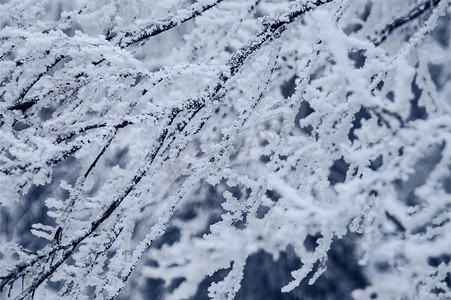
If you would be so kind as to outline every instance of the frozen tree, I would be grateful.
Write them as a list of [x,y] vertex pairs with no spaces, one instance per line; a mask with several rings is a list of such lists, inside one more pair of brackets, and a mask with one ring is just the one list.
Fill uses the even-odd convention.
[[[338,259],[355,260],[365,284],[349,286],[347,297],[357,299],[451,299],[450,279],[451,236],[450,213],[451,125],[450,0],[296,0],[169,0],[165,1],[7,0],[0,3],[0,299],[183,299],[205,297],[212,299],[258,299],[255,293],[244,293],[247,276],[274,271],[251,262],[255,254],[277,260],[290,254],[298,262],[283,269],[289,279],[277,287],[286,295],[306,300],[300,289],[306,284],[314,285],[331,270],[331,254],[342,241],[352,242],[352,253],[340,252]],[[346,286],[346,279],[335,275],[334,285]],[[321,298],[334,299],[332,293]]]

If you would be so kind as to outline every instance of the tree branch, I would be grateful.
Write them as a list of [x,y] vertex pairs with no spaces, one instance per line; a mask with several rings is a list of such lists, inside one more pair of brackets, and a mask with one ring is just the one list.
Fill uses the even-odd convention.
[[[196,3],[185,9],[159,20],[153,21],[143,29],[135,30],[139,32],[126,31],[127,29],[123,32],[113,32],[107,36],[107,40],[111,41],[113,45],[123,48],[148,38],[152,37],[169,30],[179,25],[200,15],[204,12],[222,2],[224,0],[209,0],[204,3]],[[68,56],[60,55],[54,61],[47,66],[45,71],[39,74],[32,83],[25,88],[14,102],[16,103],[6,109],[11,110],[19,110],[23,113],[38,102],[35,100],[19,103],[27,94],[32,87],[52,68],[63,59]],[[105,59],[98,61],[93,61],[92,63],[95,67],[105,60]],[[19,60],[17,63],[22,64]]]
[[379,37],[374,39],[373,41],[376,46],[378,46],[383,43],[392,32],[398,28],[414,20],[422,15],[431,8],[435,7],[439,4],[441,0],[426,0],[421,3],[415,7],[406,14],[396,19],[391,23],[385,26],[385,28],[378,33]]
[[[18,299],[23,299],[29,295],[61,265],[65,262],[70,255],[75,251],[76,247],[93,233],[116,209],[137,185],[148,172],[158,154],[160,153],[164,145],[167,147],[177,138],[176,134],[181,133],[191,120],[205,107],[210,104],[217,103],[221,98],[225,85],[231,77],[237,74],[244,62],[256,52],[265,43],[271,40],[278,38],[282,32],[286,30],[286,26],[294,21],[299,16],[317,7],[333,1],[329,0],[321,1],[319,0],[314,2],[306,4],[299,4],[285,14],[280,15],[273,19],[266,22],[263,28],[248,44],[243,47],[234,55],[230,59],[227,64],[229,71],[220,73],[218,83],[208,92],[206,96],[198,100],[191,100],[186,102],[182,108],[174,108],[169,114],[164,128],[157,141],[157,143],[147,155],[143,164],[129,183],[123,190],[122,194],[112,202],[100,216],[95,220],[91,224],[82,234],[64,246],[60,245],[55,245],[50,248],[42,250],[41,254],[27,263],[22,263],[6,275],[0,285],[0,289],[28,273],[28,269],[32,267],[37,263],[43,264],[45,270],[45,265],[51,256],[61,253],[61,258],[54,264],[50,264],[48,270],[37,275],[30,285],[19,295]],[[172,126],[174,121],[181,111],[192,110],[191,115],[186,119],[177,125],[174,132],[170,133],[168,128]],[[203,120],[194,131],[194,133],[201,129],[205,123]],[[172,137],[170,141],[167,141],[168,137]]]
[[63,59],[67,57],[68,56],[61,55],[56,57],[54,61],[51,64],[47,65],[45,70],[37,75],[37,76],[33,81],[33,82],[23,89],[18,98],[14,101],[16,104],[7,108],[9,110],[21,110],[22,112],[23,113],[38,101],[34,100],[33,100],[26,102],[20,103],[20,102],[28,93],[39,80],[46,74],[57,64]]
[[122,48],[124,48],[166,31],[183,23],[192,19],[213,7],[222,2],[224,0],[209,0],[201,2],[197,2],[191,5],[189,8],[180,10],[173,14],[156,21],[152,21],[142,29],[136,28],[130,28],[130,27],[118,32],[113,31],[112,33],[107,36],[107,40],[111,40]]

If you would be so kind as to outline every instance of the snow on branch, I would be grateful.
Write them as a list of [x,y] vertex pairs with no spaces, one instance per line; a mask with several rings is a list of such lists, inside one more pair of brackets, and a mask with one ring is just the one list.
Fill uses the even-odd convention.
[[450,170],[451,160],[449,22],[451,9],[448,1],[226,0],[114,1],[41,1],[15,0],[0,5],[0,232],[0,291],[2,299],[88,299],[157,298],[157,294],[166,299],[231,299],[279,297],[305,298],[324,286],[337,286],[320,292],[331,299],[426,299],[451,297],[449,281],[450,255]]
[[127,47],[133,44],[143,41],[143,40],[157,35],[174,27],[192,19],[222,2],[224,0],[209,0],[207,1],[200,1],[196,2],[186,9],[181,10],[160,20],[155,21],[155,20],[148,21],[142,20],[138,21],[132,26],[128,26],[125,28],[114,28],[111,33],[108,34],[107,39],[118,45],[122,48]]
[[431,1],[427,0],[417,5],[406,14],[396,19],[379,32],[378,40],[374,40],[375,45],[380,45],[389,36],[391,32],[400,27],[406,23],[411,22],[422,15],[430,9],[439,4],[441,0],[435,0]]

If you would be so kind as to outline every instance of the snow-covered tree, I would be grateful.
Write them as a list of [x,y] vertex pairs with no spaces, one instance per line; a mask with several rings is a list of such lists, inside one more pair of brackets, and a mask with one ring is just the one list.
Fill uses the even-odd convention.
[[[28,299],[201,299],[261,299],[257,292],[245,291],[249,275],[276,272],[251,258],[270,256],[269,260],[293,257],[283,271],[287,275],[277,288],[292,298],[308,299],[307,284],[314,286],[325,276],[336,286],[348,286],[340,299],[451,299],[451,227],[450,223],[451,111],[450,0],[201,0],[131,1],[111,0],[7,0],[0,3],[0,298]],[[345,277],[330,275],[338,256],[349,271],[353,260],[363,283],[350,284]],[[348,250],[336,253],[338,245],[348,245]],[[331,292],[318,298],[339,299]],[[272,282],[256,287],[264,292]]]

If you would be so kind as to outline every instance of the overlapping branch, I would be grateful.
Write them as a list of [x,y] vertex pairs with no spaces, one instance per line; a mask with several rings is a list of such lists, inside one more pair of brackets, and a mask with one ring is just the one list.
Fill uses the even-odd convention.
[[[105,38],[110,41],[111,41],[112,45],[123,48],[153,36],[156,36],[173,28],[200,15],[223,1],[224,0],[208,0],[201,2],[197,2],[186,9],[181,10],[175,13],[158,20],[151,21],[149,24],[141,28],[134,24],[134,29],[117,29],[117,32],[113,31]],[[21,102],[36,83],[58,63],[68,56],[60,55],[55,58],[52,62],[47,65],[46,70],[38,74],[35,78],[27,87],[23,89],[18,98],[14,101],[12,106],[8,107],[8,110],[19,110],[23,113],[36,103],[34,100]],[[105,59],[98,61],[92,61],[92,65],[96,66]],[[16,65],[22,65],[22,61],[17,61]]]
[[[317,1],[303,5],[298,5],[288,12],[268,21],[260,32],[245,46],[240,49],[227,63],[228,71],[220,74],[218,80],[206,94],[198,100],[187,101],[182,107],[173,109],[167,117],[166,123],[155,144],[147,155],[142,166],[123,190],[122,194],[111,203],[98,218],[75,239],[63,245],[54,245],[41,251],[35,258],[18,266],[10,271],[8,275],[1,278],[0,289],[3,289],[6,285],[10,285],[19,278],[30,275],[33,268],[37,265],[43,266],[44,271],[34,276],[32,282],[24,290],[17,299],[23,299],[29,295],[60,266],[64,263],[77,247],[81,243],[93,233],[104,221],[108,219],[130,193],[147,174],[158,154],[172,143],[188,124],[204,107],[212,105],[220,105],[220,100],[225,92],[225,86],[229,79],[236,75],[246,60],[266,43],[280,36],[282,32],[286,30],[286,26],[294,21],[299,16],[319,6],[332,1],[332,0]],[[190,111],[190,114],[174,126],[174,122],[180,113]],[[188,134],[198,132],[206,122],[203,121]],[[170,128],[175,128],[170,132]],[[54,257],[58,257],[55,262]]]
[[[19,263],[9,274],[0,278],[0,289],[10,286],[17,280],[26,277],[31,281],[18,297],[18,299],[23,299],[30,295],[72,255],[79,245],[85,241],[107,220],[114,214],[124,201],[136,188],[143,178],[152,175],[155,168],[154,163],[157,157],[173,147],[177,147],[174,142],[184,138],[189,139],[197,132],[202,129],[209,117],[208,113],[199,123],[192,122],[206,107],[212,111],[222,104],[229,80],[239,73],[246,61],[264,45],[277,38],[287,29],[287,25],[293,22],[301,15],[321,5],[333,1],[327,0],[325,1],[317,1],[303,5],[298,5],[286,13],[266,20],[260,32],[243,47],[236,52],[226,64],[227,70],[220,73],[218,79],[197,99],[191,99],[179,106],[170,109],[163,114],[164,120],[158,136],[147,155],[142,165],[122,190],[121,194],[116,198],[75,238],[62,244],[56,243],[50,245],[28,261]],[[199,10],[186,10],[174,14],[172,18],[165,19],[159,24],[152,24],[139,31],[122,31],[107,37],[121,49],[151,36],[156,35],[196,16],[222,1],[208,1],[206,6],[198,5]],[[373,42],[378,46],[397,28],[413,20],[430,8],[438,4],[440,0],[425,2],[405,15],[386,26],[378,40]],[[114,125],[105,145],[88,168],[83,177],[87,177],[94,168],[120,129],[133,123],[128,121],[124,121]],[[104,123],[87,126],[78,131],[72,131],[56,140],[57,144],[70,139],[80,133],[94,129],[108,127]],[[24,113],[29,107],[27,101],[15,107],[10,107],[10,110],[20,110]],[[210,163],[215,163],[215,159],[219,159],[225,152],[220,152],[212,156]],[[104,251],[107,251],[117,237],[117,234],[110,242]],[[43,270],[38,274],[32,274],[36,267]],[[73,153],[79,149],[73,148],[74,152],[64,155],[61,160]],[[33,83],[34,84],[44,75],[40,75]],[[231,135],[226,135],[223,140],[228,140]],[[54,160],[51,164],[58,163],[60,160]],[[97,66],[101,61],[91,63]],[[31,86],[21,98],[25,97]],[[128,280],[129,273],[123,280]],[[96,248],[97,254],[102,253]],[[169,158],[169,153],[163,160]]]

